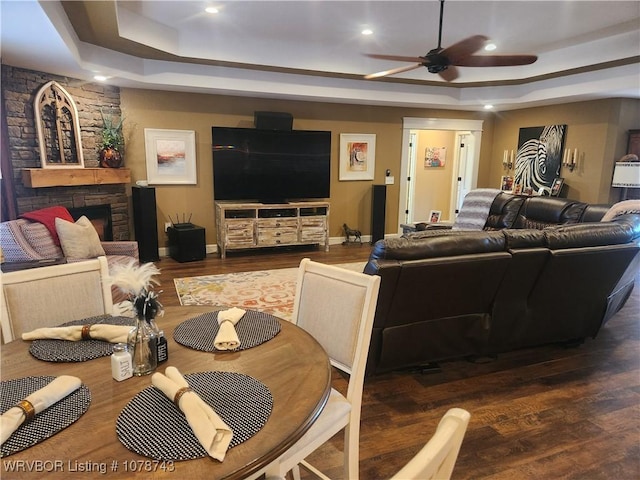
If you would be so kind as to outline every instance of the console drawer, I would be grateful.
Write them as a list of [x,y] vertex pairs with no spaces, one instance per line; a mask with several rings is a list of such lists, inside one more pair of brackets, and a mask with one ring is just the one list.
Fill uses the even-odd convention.
[[226,220],[226,233],[225,235],[227,244],[232,247],[241,246],[252,246],[254,243],[254,225],[252,221],[240,220]]
[[264,246],[273,245],[297,243],[298,231],[296,227],[262,228],[261,225],[258,229],[258,233],[257,237],[258,245]]

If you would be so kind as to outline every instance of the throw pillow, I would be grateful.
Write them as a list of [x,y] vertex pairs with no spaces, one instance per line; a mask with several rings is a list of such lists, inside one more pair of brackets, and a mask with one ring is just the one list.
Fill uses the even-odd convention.
[[65,257],[72,258],[93,258],[105,255],[98,235],[93,225],[86,216],[82,216],[74,223],[63,220],[59,218],[55,218],[55,225]]
[[40,223],[35,222],[33,223],[25,223],[20,226],[22,232],[24,236],[34,250],[45,259],[61,258],[63,255],[61,248],[55,244],[51,235],[46,226]]
[[604,215],[601,220],[602,222],[609,221],[613,220],[615,217],[626,214],[640,214],[640,200],[626,200],[617,203],[612,206]]
[[19,217],[41,223],[50,231],[54,244],[59,246],[60,244],[55,223],[55,218],[61,218],[70,222],[74,221],[72,216],[66,208],[61,206],[55,206],[24,213]]

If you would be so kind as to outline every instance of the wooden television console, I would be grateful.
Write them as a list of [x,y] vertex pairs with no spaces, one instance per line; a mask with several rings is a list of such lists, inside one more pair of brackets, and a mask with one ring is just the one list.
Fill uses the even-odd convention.
[[329,203],[320,201],[303,201],[275,204],[253,203],[243,203],[231,201],[215,201],[217,243],[221,258],[225,258],[227,250],[246,249],[282,246],[315,244],[324,245],[325,251],[329,251]]

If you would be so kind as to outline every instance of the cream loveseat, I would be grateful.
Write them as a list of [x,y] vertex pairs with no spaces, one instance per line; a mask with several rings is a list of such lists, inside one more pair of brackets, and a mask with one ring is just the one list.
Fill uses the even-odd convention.
[[[101,241],[95,229],[86,217],[82,217],[75,222],[65,222],[65,238],[61,238],[57,245],[49,228],[42,223],[21,218],[0,223],[0,245],[4,258],[3,265],[7,270],[11,269],[12,264],[20,263],[30,266],[41,264],[48,265],[57,259],[61,263],[75,262],[106,255],[110,273],[115,265],[128,263],[133,258],[139,260],[137,241]],[[117,288],[112,287],[113,303],[125,300],[124,294]],[[69,247],[65,253],[65,246]]]

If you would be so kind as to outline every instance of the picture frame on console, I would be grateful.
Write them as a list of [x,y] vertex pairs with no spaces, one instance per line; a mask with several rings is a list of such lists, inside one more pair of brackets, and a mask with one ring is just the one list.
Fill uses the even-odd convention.
[[172,184],[176,185],[183,184],[197,184],[197,178],[195,144],[195,130],[173,130],[144,128],[147,178],[149,184]]
[[373,180],[375,172],[375,152],[376,134],[340,134],[340,141],[339,172],[339,181]]
[[560,195],[564,181],[564,178],[558,177],[553,181],[551,188],[550,196],[557,197]]
[[440,221],[441,215],[441,211],[439,210],[431,210],[429,214],[429,222],[432,223],[437,223]]
[[501,190],[505,192],[511,192],[513,191],[513,187],[514,179],[512,176],[501,176]]

